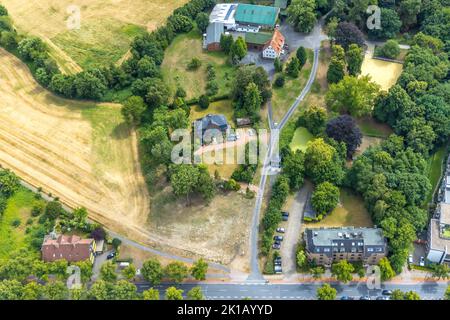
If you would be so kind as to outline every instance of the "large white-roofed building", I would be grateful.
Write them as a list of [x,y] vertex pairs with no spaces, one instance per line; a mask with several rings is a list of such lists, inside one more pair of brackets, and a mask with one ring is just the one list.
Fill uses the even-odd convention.
[[216,5],[213,9],[210,15],[210,23],[222,23],[227,30],[234,30],[236,27],[236,22],[234,17],[238,4],[236,3],[222,3]]

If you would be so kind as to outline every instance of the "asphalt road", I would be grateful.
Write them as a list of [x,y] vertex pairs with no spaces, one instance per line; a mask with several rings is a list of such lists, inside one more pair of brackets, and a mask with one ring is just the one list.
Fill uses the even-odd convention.
[[[175,286],[180,289],[184,290],[183,294],[186,298],[186,293],[195,286],[200,286],[206,298],[212,300],[241,300],[245,298],[249,298],[255,300],[311,300],[316,298],[316,291],[322,284],[317,283],[311,284],[257,284],[245,283],[239,284],[235,283],[227,284],[202,284],[182,284],[178,285],[170,284],[164,284],[153,287],[159,290],[162,299],[165,291],[169,286]],[[347,285],[335,284],[330,284],[338,291],[337,298],[348,296],[358,299],[362,296],[369,295],[374,299],[378,296],[380,296],[383,289],[409,291],[411,290],[417,292],[423,300],[434,300],[442,298],[447,287],[447,284],[443,283],[408,284],[382,285],[380,290],[368,290],[366,285],[362,283],[352,283]],[[137,284],[138,291],[141,292],[150,288],[151,284]]]
[[[270,168],[270,159],[272,159],[273,154],[278,142],[276,137],[274,138],[271,134],[268,151],[263,163],[263,171],[259,185],[259,191],[256,197],[256,201],[252,221],[250,244],[250,266],[251,272],[248,279],[250,280],[259,281],[263,279],[259,266],[258,255],[258,235],[261,207],[268,175],[263,173]],[[273,126],[271,117],[269,111],[269,124],[271,129],[276,129],[281,130],[293,115],[295,111],[311,89],[313,83],[316,77],[319,61],[320,47],[322,38],[318,37],[314,44],[314,57],[313,66],[307,83],[297,98],[283,118],[277,127]],[[323,20],[315,27],[316,32],[321,33]],[[274,130],[271,130],[273,135]]]

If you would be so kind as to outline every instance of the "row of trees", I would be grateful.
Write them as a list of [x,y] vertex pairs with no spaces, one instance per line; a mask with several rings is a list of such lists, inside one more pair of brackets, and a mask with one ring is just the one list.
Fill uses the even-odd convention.
[[250,117],[254,123],[259,122],[261,106],[269,100],[272,94],[270,81],[267,72],[261,67],[257,67],[253,65],[240,66],[236,72],[235,80],[232,85],[231,97],[233,101],[234,111],[234,118],[243,118]]
[[333,53],[327,74],[327,79],[329,83],[336,83],[342,80],[347,73],[352,76],[356,76],[360,74],[361,70],[362,63],[364,58],[363,52],[361,47],[356,44],[350,44],[347,50],[345,52],[342,46],[335,44],[332,48]]
[[[33,281],[26,284],[25,285],[16,280],[2,280],[0,283],[0,300],[101,300],[160,300],[160,294],[159,290],[151,288],[138,294],[136,285],[125,280],[120,280],[114,283],[98,280],[87,290],[84,286],[80,289],[69,289],[64,282],[58,280],[49,282],[43,285]],[[183,291],[172,286],[166,289],[164,296],[166,300],[183,300]],[[187,292],[187,300],[205,300],[201,287],[195,287]]]

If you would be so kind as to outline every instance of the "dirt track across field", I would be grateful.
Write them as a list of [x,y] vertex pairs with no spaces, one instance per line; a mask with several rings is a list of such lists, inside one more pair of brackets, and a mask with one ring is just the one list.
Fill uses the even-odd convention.
[[125,229],[140,225],[147,217],[149,210],[149,199],[144,181],[139,168],[135,133],[122,122],[119,105],[69,101],[54,96],[37,84],[24,64],[6,51],[0,48],[0,165],[11,169],[24,180],[37,187],[42,187],[44,192],[57,196],[70,207],[85,206],[94,219],[116,229]]

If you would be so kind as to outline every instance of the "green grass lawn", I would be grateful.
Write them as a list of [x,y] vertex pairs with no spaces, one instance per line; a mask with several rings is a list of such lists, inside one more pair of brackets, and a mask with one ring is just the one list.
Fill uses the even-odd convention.
[[308,50],[308,62],[304,65],[297,78],[293,78],[286,75],[286,80],[284,86],[280,88],[273,86],[272,106],[273,110],[273,118],[275,122],[280,121],[300,94],[308,79],[310,74],[312,65],[310,61],[313,61],[313,52],[310,50]]
[[361,131],[363,135],[371,137],[383,138],[384,139],[388,137],[389,135],[393,133],[392,129],[387,125],[382,123],[377,122],[372,118],[359,118],[361,119],[357,119],[357,124]]
[[[3,259],[8,258],[11,253],[19,249],[27,247],[25,236],[26,223],[30,216],[31,210],[34,203],[36,201],[33,193],[21,187],[20,190],[12,197],[8,201],[7,207],[0,221],[0,260]],[[18,227],[13,227],[12,222],[17,219],[20,219],[21,223]]]
[[[232,79],[233,79],[235,68],[227,63],[227,56],[222,52],[208,52],[203,50],[202,45],[202,37],[198,30],[196,29],[188,33],[177,36],[169,47],[165,50],[165,57],[162,66],[162,72],[164,80],[174,94],[178,85],[186,90],[188,99],[200,96],[205,93],[206,79],[206,69],[208,64],[213,64],[216,74],[216,81],[219,87],[218,95],[226,94],[230,92]],[[187,64],[195,57],[200,59],[202,63],[201,67],[195,71],[187,70]]]
[[445,158],[447,148],[448,147],[444,146],[439,149],[428,159],[427,166],[427,175],[430,181],[432,188],[426,200],[425,205],[432,201],[433,194],[436,187],[440,180],[443,170],[444,156]]
[[290,145],[292,151],[294,152],[297,150],[305,151],[307,146],[307,143],[312,140],[313,140],[314,136],[305,128],[304,127],[300,127],[296,129],[294,136]]
[[59,34],[51,40],[71,56],[73,60],[79,64],[83,68],[105,66],[118,61],[126,54],[134,37],[145,32],[145,28],[131,24],[124,23],[114,19],[103,19],[101,23],[90,21],[81,24],[81,30],[69,30]]
[[203,109],[196,105],[191,108],[190,115],[190,121],[192,122],[209,114],[223,114],[231,126],[233,123],[233,109],[231,100],[224,100],[211,103],[207,109]]
[[321,221],[317,223],[307,223],[308,227],[342,227],[346,226],[363,227],[372,227],[373,225],[370,215],[364,206],[364,203],[362,198],[346,189],[341,189],[340,201],[342,205],[339,205],[326,217]]

